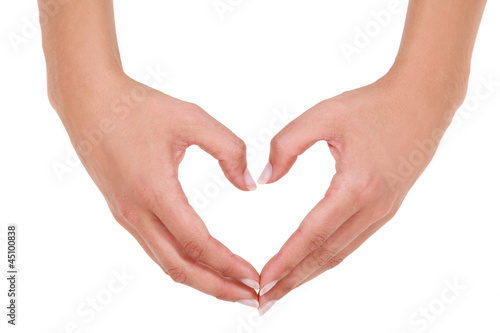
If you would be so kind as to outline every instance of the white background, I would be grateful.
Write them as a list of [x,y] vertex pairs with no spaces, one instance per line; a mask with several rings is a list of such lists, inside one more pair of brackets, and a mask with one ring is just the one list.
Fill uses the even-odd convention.
[[[236,304],[223,302],[172,282],[147,256],[133,238],[114,221],[104,201],[82,166],[74,161],[67,134],[47,101],[44,64],[39,28],[27,27],[37,12],[36,1],[0,1],[0,250],[1,271],[6,272],[6,225],[14,222],[19,228],[18,326],[6,325],[6,278],[0,278],[1,332],[74,332],[65,328],[74,321],[81,332],[409,332],[500,332],[500,211],[500,157],[500,88],[498,84],[487,98],[478,98],[474,91],[489,77],[500,82],[500,49],[498,45],[500,1],[489,1],[474,53],[468,98],[430,166],[412,189],[396,217],[337,268],[298,289],[277,304],[275,310],[260,320],[255,310]],[[388,70],[396,54],[404,22],[404,11],[391,16],[391,23],[370,37],[370,43],[348,61],[340,49],[341,42],[352,44],[357,28],[363,29],[373,21],[370,12],[388,8],[389,0],[324,1],[242,0],[221,18],[213,6],[213,1],[141,1],[115,1],[118,37],[125,70],[132,78],[148,83],[175,97],[196,103],[249,143],[249,168],[256,178],[267,161],[270,133],[276,112],[299,114],[320,101],[377,79]],[[208,173],[218,172],[217,162],[197,148],[190,148],[181,167],[181,180],[188,196],[214,235],[260,270],[324,193],[334,172],[334,162],[324,142],[304,153],[288,175],[275,185],[263,186],[253,193],[243,193],[230,186],[218,186]],[[123,269],[132,278],[117,292],[111,294],[108,286]],[[441,294],[454,295],[447,289],[450,282],[465,286],[450,303],[442,303]],[[88,298],[97,296],[106,303],[101,310],[89,314]],[[418,309],[432,307],[433,319],[422,322]],[[169,73],[153,81],[147,74],[155,70]],[[15,48],[10,40],[16,35],[25,39]],[[65,173],[57,175],[54,166],[66,166]]]

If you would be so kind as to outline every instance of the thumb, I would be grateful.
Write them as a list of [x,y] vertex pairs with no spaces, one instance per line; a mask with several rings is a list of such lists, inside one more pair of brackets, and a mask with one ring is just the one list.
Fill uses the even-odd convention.
[[322,140],[328,140],[328,131],[330,127],[328,124],[328,119],[325,119],[324,112],[321,112],[321,103],[305,112],[290,123],[279,132],[271,141],[269,161],[258,180],[258,184],[265,184],[272,183],[277,181],[287,174],[299,156],[302,154],[315,143]]
[[235,186],[239,189],[245,191],[256,189],[256,185],[250,173],[247,168],[246,151],[246,146],[243,140],[242,140],[226,127],[208,114],[202,111],[202,122],[196,122],[198,129],[191,134],[189,144],[195,144],[218,160],[226,178]]

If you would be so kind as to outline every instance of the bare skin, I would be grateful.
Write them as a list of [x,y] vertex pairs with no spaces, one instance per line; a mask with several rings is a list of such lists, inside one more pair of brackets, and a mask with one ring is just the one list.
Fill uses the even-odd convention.
[[336,173],[325,196],[305,218],[297,230],[261,271],[260,312],[264,313],[278,300],[297,287],[336,266],[341,262],[395,215],[407,193],[433,157],[442,136],[465,97],[469,74],[472,51],[486,1],[448,0],[410,0],[403,38],[395,63],[389,72],[375,83],[340,95],[320,103],[304,113],[288,125],[272,139],[269,163],[259,180],[260,184],[277,182],[289,171],[298,156],[318,141],[326,141],[336,162]]
[[[49,99],[60,117],[83,164],[105,197],[116,220],[135,237],[152,259],[173,279],[221,299],[259,307],[262,314],[292,290],[337,265],[394,216],[408,192],[433,157],[440,140],[466,93],[472,51],[486,0],[411,0],[400,50],[391,70],[377,82],[319,103],[286,126],[272,141],[269,163],[260,179],[261,184],[276,182],[289,171],[297,157],[317,141],[326,141],[336,163],[336,173],[326,194],[281,249],[266,265],[260,275],[252,266],[212,237],[200,218],[189,205],[177,178],[178,167],[188,146],[198,145],[218,160],[227,178],[240,190],[253,190],[256,186],[246,168],[245,145],[239,138],[196,105],[176,99],[136,82],[124,74],[117,45],[111,0],[89,0],[85,1],[67,1],[42,29],[43,44],[47,65]],[[38,0],[40,7],[49,5],[50,0]],[[402,160],[410,161],[411,167],[402,167]],[[260,297],[253,291],[261,286]]]
[[[102,0],[68,1],[43,28],[43,44],[47,64],[49,99],[60,117],[84,166],[104,196],[116,220],[135,237],[149,255],[174,281],[188,285],[220,299],[258,307],[258,297],[254,289],[258,288],[259,274],[249,263],[237,256],[211,236],[203,222],[190,206],[178,180],[178,167],[188,146],[196,144],[217,159],[227,178],[242,191],[254,190],[256,186],[247,170],[245,144],[242,140],[196,105],[176,99],[132,80],[123,73],[114,30],[112,1]],[[39,6],[45,5],[47,1],[39,0]]]

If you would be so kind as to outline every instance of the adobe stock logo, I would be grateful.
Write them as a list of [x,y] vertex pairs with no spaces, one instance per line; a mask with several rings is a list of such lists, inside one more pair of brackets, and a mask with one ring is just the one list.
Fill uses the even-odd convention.
[[[482,75],[478,76],[477,80],[479,81],[477,85],[469,90],[470,92],[465,99],[462,105],[456,113],[450,125],[450,130],[455,130],[461,127],[464,121],[480,109],[482,103],[498,93],[497,91],[500,87],[500,81],[491,73],[486,76]],[[444,136],[443,141],[448,137]]]
[[429,301],[427,304],[419,306],[417,310],[410,315],[408,322],[411,327],[409,331],[402,331],[399,333],[405,333],[414,332],[423,333],[428,330],[432,323],[434,323],[449,310],[449,307],[458,300],[458,299],[467,288],[467,287],[459,282],[457,278],[451,280],[447,279],[443,281],[445,286],[436,297]]
[[470,90],[462,105],[455,114],[448,129],[436,128],[427,139],[414,141],[415,147],[408,156],[400,156],[398,168],[396,172],[387,171],[385,174],[386,179],[391,188],[396,188],[398,184],[403,183],[407,178],[415,176],[415,171],[423,167],[429,156],[433,155],[435,151],[435,147],[441,142],[441,144],[447,141],[451,133],[458,130],[464,124],[465,120],[469,118],[475,113],[479,112],[480,107],[489,99],[497,95],[500,87],[500,82],[491,73],[487,76],[480,75],[477,79],[478,82],[475,87],[468,89]]
[[269,319],[273,314],[276,308],[279,303],[278,303],[262,316],[259,315],[257,311],[251,311],[246,318],[239,316],[238,319],[238,324],[236,328],[236,333],[254,333],[258,332],[260,327],[264,324],[265,321],[269,322]]
[[130,284],[135,278],[135,276],[128,273],[124,266],[121,270],[113,269],[110,272],[112,276],[103,287],[94,292],[76,305],[75,312],[76,315],[70,320],[64,323],[64,326],[56,331],[58,333],[83,333],[89,325],[105,313],[107,309],[111,307],[113,302],[120,298],[121,294],[124,293]]
[[40,36],[42,27],[48,24],[50,20],[58,14],[62,6],[73,0],[49,0],[44,2],[39,2],[40,10],[34,12],[31,18],[21,17],[21,26],[19,32],[14,32],[12,31],[7,33],[7,38],[16,54],[20,52],[22,46],[24,46],[30,43],[30,41]]
[[215,0],[212,4],[214,9],[217,13],[221,21],[225,20],[227,14],[232,12],[243,3],[243,0]]
[[404,5],[403,7],[404,0],[391,0],[388,4],[386,9],[382,9],[378,11],[372,10],[370,13],[371,20],[365,23],[363,27],[355,26],[354,29],[354,34],[352,42],[341,42],[339,46],[348,64],[351,63],[354,55],[358,55],[370,45],[374,39],[376,39],[381,33],[383,29],[389,27],[392,22],[394,17],[404,12]]

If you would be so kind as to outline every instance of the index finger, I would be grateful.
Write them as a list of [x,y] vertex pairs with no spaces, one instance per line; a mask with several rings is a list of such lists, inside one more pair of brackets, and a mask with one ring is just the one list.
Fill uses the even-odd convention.
[[271,289],[276,283],[290,272],[305,258],[312,252],[318,249],[339,227],[360,209],[355,205],[354,194],[344,186],[338,186],[335,177],[327,194],[309,213],[298,228],[285,243],[277,254],[269,261],[261,272],[260,291],[261,296]]
[[194,260],[186,255],[178,242],[157,217],[149,212],[144,212],[137,217],[142,223],[138,223],[138,230],[143,238],[145,244],[156,259],[155,260],[168,276],[169,275],[175,282],[187,285],[200,291],[222,300],[235,302],[254,307],[258,307],[257,295],[255,291],[239,282],[235,280],[222,277],[219,273],[207,266]]
[[216,239],[211,236],[205,224],[190,205],[177,179],[172,179],[160,198],[153,211],[175,238],[189,257],[206,265],[217,271],[222,275],[237,280],[254,289],[259,289],[259,274],[252,265],[240,257],[232,253],[229,249]]

